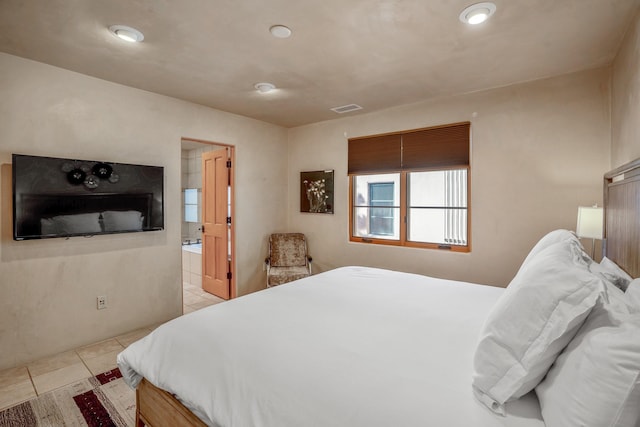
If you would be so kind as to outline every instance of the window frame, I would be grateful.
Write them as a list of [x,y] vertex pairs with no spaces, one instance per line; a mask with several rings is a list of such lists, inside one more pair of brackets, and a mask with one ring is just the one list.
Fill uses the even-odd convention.
[[[471,170],[470,165],[466,165],[410,170],[386,171],[385,173],[400,173],[400,228],[399,239],[388,239],[369,237],[354,236],[354,213],[355,209],[354,192],[354,182],[356,176],[372,175],[374,173],[359,173],[349,175],[349,241],[358,243],[375,244],[406,247],[430,249],[434,249],[465,253],[471,252],[471,238],[472,234],[471,223]],[[453,170],[466,169],[467,181],[467,245],[462,245],[444,244],[440,243],[418,242],[408,240],[408,204],[408,177],[411,172],[427,172]]]
[[[455,252],[470,252],[472,231],[471,188],[471,122],[468,121],[374,135],[356,137],[348,139],[349,211],[349,240],[353,242],[370,243],[386,245],[447,250]],[[408,240],[408,199],[409,195],[408,180],[409,173],[455,170],[466,169],[467,198],[466,215],[466,244],[418,242]],[[378,238],[370,236],[355,236],[356,227],[354,191],[355,177],[372,175],[391,174],[399,175],[399,194],[400,198],[399,215],[399,239]]]
[[[368,183],[369,203],[369,208],[371,209],[371,213],[373,213],[373,209],[385,209],[393,211],[395,208],[393,205],[393,197],[392,195],[391,205],[387,206],[383,205],[374,205],[374,200],[379,201],[379,199],[373,199],[373,192],[374,188],[378,188],[382,186],[390,186],[392,193],[395,189],[395,183],[392,181],[385,181],[383,182]],[[393,229],[393,221],[395,217],[391,216],[391,233],[374,233],[377,235],[384,235],[391,236],[394,234]],[[369,229],[372,230],[372,219],[378,217],[371,214],[369,216]],[[388,219],[390,217],[383,217]]]
[[[182,194],[183,192],[183,221],[189,223],[197,223],[201,221],[199,221],[200,215],[200,189],[196,188],[184,188]],[[195,207],[196,214],[195,215],[195,220],[187,220],[187,207],[191,206]],[[192,192],[190,191],[195,191],[195,203],[187,203],[187,191]]]

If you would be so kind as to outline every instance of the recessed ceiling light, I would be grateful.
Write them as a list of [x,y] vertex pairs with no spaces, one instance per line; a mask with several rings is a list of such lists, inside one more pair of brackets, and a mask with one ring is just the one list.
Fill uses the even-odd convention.
[[480,2],[472,5],[464,9],[459,16],[460,21],[467,24],[476,25],[481,23],[487,20],[496,10],[496,5],[491,2]]
[[264,93],[270,92],[276,88],[273,84],[265,82],[260,82],[262,83],[256,83],[254,86],[259,92]]
[[269,30],[274,37],[281,38],[287,38],[291,36],[292,32],[288,27],[281,25],[275,25],[269,28]]
[[134,28],[122,25],[113,25],[108,28],[112,34],[125,41],[133,43],[140,42],[144,40],[144,35],[138,30]]

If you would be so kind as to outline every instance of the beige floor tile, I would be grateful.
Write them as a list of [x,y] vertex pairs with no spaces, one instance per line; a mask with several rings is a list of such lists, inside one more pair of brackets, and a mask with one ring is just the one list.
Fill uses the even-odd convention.
[[203,298],[193,293],[188,291],[184,291],[183,294],[183,304],[186,305],[192,305],[200,302]]
[[84,360],[102,355],[103,354],[115,351],[121,351],[125,348],[114,338],[103,341],[77,349],[76,351],[80,357]]
[[184,290],[190,291],[195,293],[199,290],[203,290],[202,289],[200,286],[196,286],[186,282],[184,283],[183,284],[183,290]]
[[199,296],[202,298],[209,300],[215,303],[224,302],[225,300],[215,295],[211,294],[207,292],[203,292],[203,294]]
[[103,354],[94,358],[83,359],[85,364],[93,375],[97,375],[113,369],[117,367],[116,359],[120,351],[114,351],[107,353]]
[[32,377],[38,376],[69,366],[82,362],[80,358],[75,351],[69,351],[42,359],[36,361],[27,365],[27,367]]
[[192,288],[194,289],[189,289],[185,291],[191,293],[200,297],[208,293],[201,288]]
[[26,367],[22,366],[8,369],[0,371],[0,389],[2,389],[25,381],[30,379],[29,373]]
[[160,326],[164,324],[165,323],[167,322],[160,322],[162,323],[157,323],[149,326],[149,329],[152,331],[156,329]]
[[20,382],[2,387],[0,387],[0,411],[28,400],[37,396],[31,380],[27,379]]
[[192,308],[189,306],[184,306],[183,309],[183,314],[187,314],[196,311],[196,309]]
[[183,286],[183,292],[191,292],[195,294],[201,293],[202,289],[200,286],[189,285],[185,285],[187,286]]
[[194,294],[198,296],[216,300],[220,302],[224,300],[206,291],[201,287],[197,286],[190,285],[188,286],[183,287],[183,292],[188,292]]
[[143,328],[136,330],[120,336],[116,337],[116,339],[122,346],[127,347],[132,343],[144,337],[150,333],[152,329],[147,328]]
[[215,302],[201,298],[198,302],[189,305],[189,307],[195,310],[210,306],[215,304]]
[[[127,346],[148,334],[163,323],[143,328],[103,341],[71,351],[62,353],[33,362],[26,366],[7,369],[0,372],[0,410],[16,405],[47,392],[86,378],[102,373],[115,367],[117,354]],[[202,288],[195,286],[189,285],[191,300],[194,304],[182,306],[186,314],[223,300],[213,296],[207,298]]]
[[83,363],[79,361],[79,363],[37,376],[32,377],[36,392],[40,395],[47,392],[83,379],[93,376]]

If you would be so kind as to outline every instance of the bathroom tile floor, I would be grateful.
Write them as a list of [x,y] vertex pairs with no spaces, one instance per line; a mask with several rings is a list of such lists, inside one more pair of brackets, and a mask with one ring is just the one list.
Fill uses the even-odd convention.
[[[138,329],[112,338],[36,361],[23,366],[7,369],[0,372],[0,410],[13,406],[55,389],[115,368],[117,354],[132,343],[150,333],[156,326]],[[190,285],[185,283],[183,287],[183,312],[186,314],[207,306],[215,304],[224,300],[207,293],[197,286]]]
[[184,314],[186,314],[204,307],[225,301],[223,299],[204,291],[201,287],[184,282],[183,285],[183,298]]

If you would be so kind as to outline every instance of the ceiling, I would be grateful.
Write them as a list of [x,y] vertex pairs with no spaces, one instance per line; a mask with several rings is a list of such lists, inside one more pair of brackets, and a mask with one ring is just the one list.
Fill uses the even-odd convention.
[[[442,96],[459,94],[608,65],[612,62],[628,27],[640,5],[640,0],[494,0],[498,10],[488,21],[475,27],[463,24],[458,18],[461,11],[475,0],[63,0],[0,0],[0,51],[27,58],[99,78],[288,127],[359,114]],[[144,42],[136,44],[122,42],[107,30],[113,24],[130,25],[144,33]],[[273,38],[268,29],[275,24],[287,25],[294,33],[288,39]],[[363,106],[363,110],[339,115],[329,109],[353,103]],[[279,89],[263,95],[255,90],[254,83],[266,81],[275,84]]]

